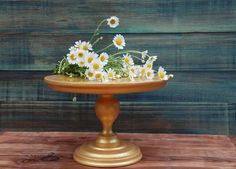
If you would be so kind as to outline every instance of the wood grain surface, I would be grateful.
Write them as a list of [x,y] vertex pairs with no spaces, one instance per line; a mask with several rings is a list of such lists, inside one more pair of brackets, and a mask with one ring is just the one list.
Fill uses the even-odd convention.
[[53,32],[68,33],[72,32],[77,33],[91,32],[95,29],[95,24],[102,18],[112,15],[116,15],[121,18],[121,22],[122,26],[117,29],[111,29],[112,32],[137,33],[184,32],[226,32],[235,31],[236,27],[236,17],[232,17],[236,15],[236,4],[234,0],[196,0],[192,1],[186,0],[146,0],[142,1],[136,0],[79,0],[71,0],[67,1],[63,0],[33,0],[5,0],[1,2],[0,11],[1,25],[0,32]]
[[[182,33],[160,34],[136,34],[132,33],[128,34],[123,34],[127,44],[125,48],[126,49],[148,50],[151,55],[158,55],[156,66],[162,65],[169,71],[236,71],[236,61],[235,57],[236,49],[236,33],[231,33]],[[81,39],[87,40],[92,34],[76,34],[32,33],[20,33],[10,34],[0,33],[0,70],[52,70],[53,66],[68,52],[68,48],[73,45],[76,40]],[[103,34],[104,40],[94,49],[100,49],[108,44],[112,41],[114,34]],[[112,48],[108,53],[113,53],[117,51],[115,48]],[[10,49],[14,46],[14,50]]]
[[[118,95],[119,101],[140,102],[153,102],[157,101],[166,102],[215,102],[233,103],[236,99],[236,73],[233,71],[228,71],[224,72],[218,71],[212,71],[208,72],[202,71],[191,72],[179,71],[175,71],[177,72],[172,72],[175,76],[166,87],[158,91],[134,94]],[[38,71],[25,71],[21,72],[9,71],[0,71],[0,97],[2,101],[48,101],[71,101],[74,94],[70,94],[55,92],[49,88],[47,86],[43,81],[44,77],[52,72]],[[81,94],[79,97],[79,101],[95,101],[96,96],[92,95],[85,95]]]
[[[122,103],[122,108],[126,111],[125,116],[119,118],[116,126],[117,130],[126,132],[166,132],[189,133],[236,134],[236,17],[236,0],[121,0],[7,0],[0,0],[0,7],[0,130],[15,130],[20,131],[24,130],[53,131],[59,130],[64,131],[94,131],[100,126],[94,114],[93,107],[88,105],[93,104],[97,96],[93,95],[79,95],[78,100],[82,104],[74,104],[70,102],[75,94],[69,94],[54,92],[43,83],[43,77],[50,74],[57,61],[67,52],[69,47],[78,39],[87,40],[90,36],[99,21],[112,15],[117,15],[120,19],[120,26],[115,29],[109,29],[106,25],[102,30],[103,41],[95,49],[99,49],[105,46],[104,42],[111,41],[115,33],[123,33],[127,43],[126,49],[148,50],[152,54],[158,56],[156,68],[161,65],[165,67],[168,72],[175,75],[174,79],[162,90],[156,92],[121,95],[117,96]],[[110,54],[116,50],[109,50]],[[151,123],[145,123],[146,119]]]
[[[125,101],[121,103],[121,113],[114,126],[114,130],[120,132],[129,132],[142,133],[146,132],[159,133],[200,133],[205,134],[209,133],[216,134],[235,134],[235,129],[233,118],[228,116],[228,109],[230,105],[223,103],[203,103],[195,102],[197,103],[173,102],[166,103],[160,102],[139,102],[135,103]],[[0,102],[0,127],[3,131],[7,130],[28,131],[101,131],[101,125],[95,114],[94,107],[95,102],[81,101],[76,102],[68,101],[15,101],[10,102]]]
[[[139,163],[121,168],[128,169],[236,169],[236,156],[235,137],[231,137],[218,135],[187,135],[165,134],[120,134],[120,138],[135,143],[139,145],[143,154],[143,158]],[[92,167],[83,166],[73,161],[72,156],[74,149],[79,145],[86,141],[94,139],[96,137],[96,133],[57,132],[46,132],[42,133],[38,132],[33,133],[31,132],[2,132],[0,135],[0,168],[3,169],[53,169],[88,169]]]

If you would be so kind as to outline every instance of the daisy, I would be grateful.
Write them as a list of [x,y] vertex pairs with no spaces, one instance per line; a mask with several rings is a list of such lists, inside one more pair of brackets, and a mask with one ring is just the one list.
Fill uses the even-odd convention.
[[138,72],[139,74],[138,69],[139,71],[138,67],[139,66],[133,66],[129,68],[129,77],[133,78],[138,76]]
[[110,68],[107,70],[107,72],[108,78],[111,79],[115,79],[116,74],[114,70]]
[[72,46],[68,49],[71,51],[76,51],[78,49],[76,47]]
[[123,49],[126,43],[125,44],[125,39],[124,38],[121,34],[117,34],[114,38],[113,40],[113,44],[119,49]]
[[102,81],[104,82],[108,82],[109,80],[108,73],[104,71],[102,72],[103,76]]
[[79,50],[81,49],[77,50],[77,52],[76,52],[79,59],[81,59],[85,57],[86,53],[84,50]]
[[143,65],[141,68],[140,66],[139,72],[139,76],[143,77],[144,76],[146,72],[146,69]]
[[168,80],[168,75],[165,74],[168,72],[165,71],[163,67],[160,66],[158,70],[158,77],[162,80]]
[[75,52],[73,51],[72,51],[68,54],[67,55],[67,59],[70,64],[77,64],[78,63],[78,59]]
[[126,54],[124,55],[123,56],[123,61],[125,66],[130,66],[134,65],[134,62],[131,56],[132,55]]
[[80,49],[87,51],[90,50],[91,51],[92,50],[92,46],[89,42],[83,41],[81,44]]
[[95,80],[95,72],[93,70],[89,69],[88,68],[85,72],[86,77],[90,80]]
[[112,28],[114,28],[118,26],[119,24],[119,18],[115,16],[111,16],[111,17],[107,19],[107,24]]
[[95,71],[101,71],[103,68],[103,64],[97,59],[95,59],[89,66],[89,68],[94,70]]
[[154,70],[150,69],[149,68],[146,72],[146,78],[150,80],[154,78]]
[[95,75],[94,76],[96,80],[101,80],[101,82],[104,78],[103,72],[101,71],[95,71]]
[[98,54],[97,54],[93,52],[87,52],[87,54],[85,58],[85,63],[88,68],[92,63],[92,62],[98,58]]
[[74,47],[75,45],[75,47],[80,49],[82,44],[81,40],[77,41],[76,40]]
[[102,64],[105,65],[108,63],[108,59],[109,57],[107,53],[104,52],[100,54],[99,59]]
[[148,69],[152,69],[153,65],[153,61],[149,61],[149,59],[144,65],[145,68]]
[[157,60],[157,56],[151,56],[147,59],[149,60],[147,61],[154,62]]
[[78,61],[78,65],[81,67],[85,67],[85,59],[83,58],[79,58]]

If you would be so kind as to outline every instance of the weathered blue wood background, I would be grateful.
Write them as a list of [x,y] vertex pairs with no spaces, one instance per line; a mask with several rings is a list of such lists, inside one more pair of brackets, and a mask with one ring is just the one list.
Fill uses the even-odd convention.
[[99,20],[115,14],[121,19],[120,26],[116,29],[103,29],[103,37],[109,40],[113,38],[113,33],[123,33],[127,40],[127,47],[142,50],[146,49],[159,56],[158,64],[165,66],[169,71],[175,74],[174,80],[163,90],[156,92],[133,94],[117,96],[121,99],[122,113],[115,125],[116,130],[128,132],[166,132],[189,133],[236,134],[236,1],[230,0],[103,0],[0,0],[0,7],[0,130],[28,130],[49,131],[53,130],[74,131],[100,131],[100,126],[94,114],[93,107],[96,96],[90,95],[79,95],[77,104],[71,101],[73,95],[53,92],[41,81],[45,75],[50,74],[53,66],[67,51],[68,47],[72,45],[75,40],[89,38]]

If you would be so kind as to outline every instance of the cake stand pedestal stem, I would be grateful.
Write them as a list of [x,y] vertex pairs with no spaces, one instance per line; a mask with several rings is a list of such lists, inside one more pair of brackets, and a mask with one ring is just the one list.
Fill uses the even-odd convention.
[[74,153],[74,159],[78,162],[85,165],[99,167],[117,167],[129,165],[138,162],[142,158],[142,154],[138,146],[134,145],[135,144],[125,142],[120,140],[117,135],[113,133],[112,129],[112,125],[119,115],[120,109],[119,101],[112,95],[101,95],[97,100],[95,109],[97,117],[101,121],[103,128],[102,132],[98,136],[95,141],[87,142],[77,148]]

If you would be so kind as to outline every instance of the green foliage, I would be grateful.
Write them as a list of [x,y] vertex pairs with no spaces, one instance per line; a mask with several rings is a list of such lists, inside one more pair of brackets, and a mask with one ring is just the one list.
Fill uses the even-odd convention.
[[104,67],[105,70],[107,70],[111,68],[112,69],[118,74],[124,74],[123,67],[123,61],[121,57],[120,56],[118,57],[111,56],[110,58],[109,56],[108,62]]
[[56,74],[69,75],[67,76],[74,77],[85,77],[85,72],[87,68],[85,67],[80,67],[79,65],[75,64],[69,64],[69,63],[66,58],[63,58],[56,66],[53,72]]

